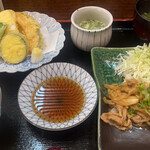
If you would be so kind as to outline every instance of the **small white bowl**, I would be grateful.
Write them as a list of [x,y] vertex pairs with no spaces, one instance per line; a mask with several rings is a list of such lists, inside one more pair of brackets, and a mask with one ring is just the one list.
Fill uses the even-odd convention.
[[[103,8],[95,6],[86,6],[88,7],[83,7],[78,9],[72,13],[71,18],[71,38],[74,44],[75,45],[82,50],[86,51],[90,51],[93,47],[100,47],[106,46],[109,42],[111,38],[112,34],[112,29],[113,17],[109,11]],[[98,20],[107,25],[103,28],[95,30],[89,30],[79,27],[79,23],[84,20]]]

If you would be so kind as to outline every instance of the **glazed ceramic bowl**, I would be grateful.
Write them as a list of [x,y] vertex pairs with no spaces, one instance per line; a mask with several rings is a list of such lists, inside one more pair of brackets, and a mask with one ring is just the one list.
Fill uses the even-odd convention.
[[[86,6],[88,7],[84,7],[80,8],[73,12],[73,13],[71,16],[71,37],[74,44],[76,46],[80,49],[86,51],[90,51],[93,47],[97,47],[102,46],[100,47],[106,46],[109,42],[111,38],[112,34],[112,27],[113,17],[109,11],[103,8],[95,6]],[[98,20],[102,22],[106,25],[105,27],[100,29],[94,30],[82,29],[84,28],[79,27],[79,23],[84,20]]]
[[[23,115],[28,122],[37,127],[45,130],[54,131],[59,131],[68,129],[74,127],[78,125],[84,121],[91,115],[95,108],[97,103],[97,88],[95,83],[93,79],[90,74],[83,69],[78,66],[68,63],[58,62],[60,63],[51,63],[36,69],[27,76],[22,83],[19,89],[18,95],[18,99],[19,107]],[[67,120],[63,122],[60,121],[62,118],[68,116],[68,117],[72,115],[73,113],[72,110],[75,110],[80,106],[75,104],[79,104],[79,101],[80,97],[77,93],[78,98],[74,101],[73,105],[69,105],[67,97],[70,98],[69,95],[65,95],[65,91],[64,93],[61,88],[60,88],[56,90],[56,84],[53,84],[53,90],[48,92],[53,97],[48,99],[46,97],[42,100],[46,100],[45,102],[40,99],[37,103],[33,102],[32,103],[33,93],[38,86],[44,81],[51,78],[55,78],[56,77],[62,77],[67,78],[73,81],[82,87],[83,90],[85,95],[85,99],[83,108],[77,115],[72,118],[71,117]],[[58,112],[62,111],[63,115],[58,113],[58,115],[56,112],[57,120],[59,120],[55,122],[51,121],[45,119],[48,113],[49,116],[54,115],[54,111],[56,104],[57,106],[61,103],[56,98],[55,100],[56,95],[59,99],[61,99],[60,94],[64,95],[65,99],[62,98],[62,102],[66,102],[66,107],[64,108],[60,106],[58,110],[56,111]],[[72,90],[76,88],[70,85],[72,84],[67,84],[71,87],[67,89],[65,89],[70,91],[72,96],[76,97],[74,92]],[[40,116],[39,116],[36,110],[37,107],[39,112],[40,110]],[[59,82],[64,88],[65,86],[62,82]],[[73,108],[70,112],[68,108],[68,107]],[[43,111],[44,106],[47,110],[48,111]],[[46,90],[41,89],[42,93]],[[65,114],[65,112],[66,108],[67,110]],[[42,118],[43,114],[45,116]],[[36,107],[36,108],[33,106],[38,106]]]
[[150,41],[150,20],[147,19],[143,17],[143,14],[146,13],[150,13],[150,0],[138,0],[135,7],[135,14],[133,22],[133,26],[135,31],[139,37],[145,40],[146,40]]

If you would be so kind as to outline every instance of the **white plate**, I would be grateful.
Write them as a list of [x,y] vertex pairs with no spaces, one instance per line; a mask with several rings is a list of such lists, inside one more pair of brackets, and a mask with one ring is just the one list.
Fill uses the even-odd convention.
[[[18,100],[19,106],[23,114],[27,120],[28,121],[32,124],[40,128],[47,130],[52,130],[56,131],[63,130],[73,127],[81,123],[88,118],[93,111],[97,103],[97,90],[96,85],[92,77],[83,69],[75,65],[67,63],[53,63],[46,65],[39,68],[30,73],[24,80],[21,85],[19,89],[18,96]],[[86,101],[83,109],[80,114],[79,114],[74,118],[73,119],[63,123],[53,123],[45,121],[37,116],[33,110],[33,109],[31,105],[32,94],[35,89],[40,83],[48,78],[54,77],[58,77],[56,76],[61,76],[66,77],[75,81],[81,85],[85,93]]]
[[0,72],[4,72],[13,73],[18,71],[21,72],[27,71],[27,70],[40,67],[43,64],[45,64],[51,61],[52,59],[53,58],[58,55],[61,49],[63,48],[65,39],[64,32],[64,30],[62,28],[60,23],[56,22],[57,21],[53,18],[48,16],[49,15],[39,13],[37,12],[30,12],[26,11],[26,13],[27,13],[35,18],[41,25],[41,27],[45,26],[47,29],[49,34],[51,34],[57,31],[59,32],[58,39],[57,41],[55,50],[52,51],[48,53],[44,54],[44,59],[40,62],[36,64],[31,63],[31,57],[27,57],[24,61],[18,64],[9,64],[4,62],[2,58],[0,58]]

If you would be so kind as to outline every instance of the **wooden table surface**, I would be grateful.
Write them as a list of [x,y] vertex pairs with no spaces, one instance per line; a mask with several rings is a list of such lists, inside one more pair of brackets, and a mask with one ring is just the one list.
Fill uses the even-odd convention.
[[115,19],[132,19],[134,15],[134,9],[136,1],[137,0],[3,0],[4,8],[7,9],[12,9],[15,11],[26,11],[24,10],[31,11],[37,11],[41,13],[45,13],[52,17],[53,17],[57,20],[70,20],[71,15],[73,11],[81,7],[86,6],[99,6],[104,8],[110,11]]

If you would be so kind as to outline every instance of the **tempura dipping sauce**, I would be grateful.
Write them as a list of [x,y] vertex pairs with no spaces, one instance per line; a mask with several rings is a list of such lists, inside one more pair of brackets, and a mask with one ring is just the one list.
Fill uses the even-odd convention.
[[32,107],[35,113],[42,119],[49,122],[56,123],[62,123],[70,120],[76,117],[83,109],[85,102],[85,95],[84,91],[80,85],[78,83],[71,79],[64,77],[55,77],[48,79],[40,84],[38,86],[35,90],[32,97]]

